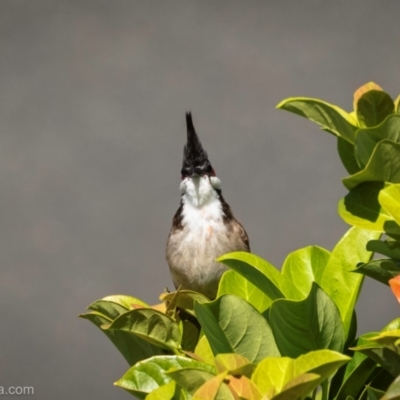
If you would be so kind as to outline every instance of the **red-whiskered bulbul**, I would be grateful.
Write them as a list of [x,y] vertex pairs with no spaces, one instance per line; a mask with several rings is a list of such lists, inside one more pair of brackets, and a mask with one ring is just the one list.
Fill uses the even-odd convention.
[[191,113],[186,113],[187,137],[187,142],[184,147],[180,186],[181,198],[180,205],[173,219],[172,226],[167,243],[166,256],[173,282],[176,288],[188,289],[202,293],[212,300],[216,297],[219,281],[223,272],[227,270],[226,266],[215,261],[219,256],[232,251],[250,251],[247,233],[241,224],[235,219],[229,206],[223,198],[221,190],[221,183],[210,163],[206,152],[203,148],[193,125]]

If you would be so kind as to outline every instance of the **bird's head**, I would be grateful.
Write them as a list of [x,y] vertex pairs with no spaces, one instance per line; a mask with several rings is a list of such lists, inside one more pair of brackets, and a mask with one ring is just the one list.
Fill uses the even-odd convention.
[[192,119],[192,115],[189,111],[186,115],[187,135],[187,142],[184,147],[183,162],[181,171],[182,179],[194,177],[201,177],[205,175],[210,176],[215,176],[215,172],[210,163],[207,153],[203,148],[195,130]]
[[[181,172],[182,181],[180,187],[182,195],[193,186],[202,188],[201,193],[202,191],[207,199],[214,190],[220,190],[220,181],[216,176],[215,172],[208,158],[207,152],[203,148],[194,127],[191,112],[186,112],[187,137],[187,141],[184,147],[183,156],[183,162]],[[203,203],[202,198],[199,203]],[[195,193],[198,193],[197,188]]]

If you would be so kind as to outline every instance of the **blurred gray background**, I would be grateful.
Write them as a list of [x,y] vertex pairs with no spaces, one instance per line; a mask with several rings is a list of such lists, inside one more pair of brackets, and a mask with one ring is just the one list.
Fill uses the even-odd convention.
[[[346,192],[339,179],[347,175],[338,158],[335,139],[304,119],[274,108],[279,101],[290,96],[318,97],[351,110],[353,92],[364,83],[374,80],[395,98],[399,92],[400,51],[399,10],[397,1],[234,1],[16,0],[0,1],[0,182],[1,186],[0,241],[2,261],[0,272],[0,386],[34,386],[36,399],[128,399],[132,396],[111,384],[127,370],[127,364],[103,334],[87,321],[76,318],[93,301],[110,294],[131,294],[155,304],[165,286],[172,286],[163,253],[173,214],[178,206],[181,159],[185,136],[184,111],[192,110],[197,131],[222,182],[224,195],[251,238],[252,251],[280,267],[288,252],[314,243],[331,250],[347,228],[337,214],[337,202]],[[359,332],[379,329],[399,314],[399,307],[387,287],[367,280],[358,306]]]

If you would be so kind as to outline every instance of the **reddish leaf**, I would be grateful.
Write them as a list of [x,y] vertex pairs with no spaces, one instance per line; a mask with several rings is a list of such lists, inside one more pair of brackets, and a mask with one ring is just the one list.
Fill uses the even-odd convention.
[[399,302],[400,304],[400,275],[397,275],[397,276],[389,280],[389,284],[395,296]]

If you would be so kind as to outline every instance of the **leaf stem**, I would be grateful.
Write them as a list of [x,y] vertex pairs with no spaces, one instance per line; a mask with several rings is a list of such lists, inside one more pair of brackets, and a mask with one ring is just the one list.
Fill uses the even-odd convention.
[[328,380],[324,380],[326,381],[322,382],[321,386],[322,390],[322,395],[321,400],[328,400]]
[[318,389],[318,387],[314,389],[312,393],[312,397],[311,395],[312,400],[315,400],[316,398],[317,393]]

